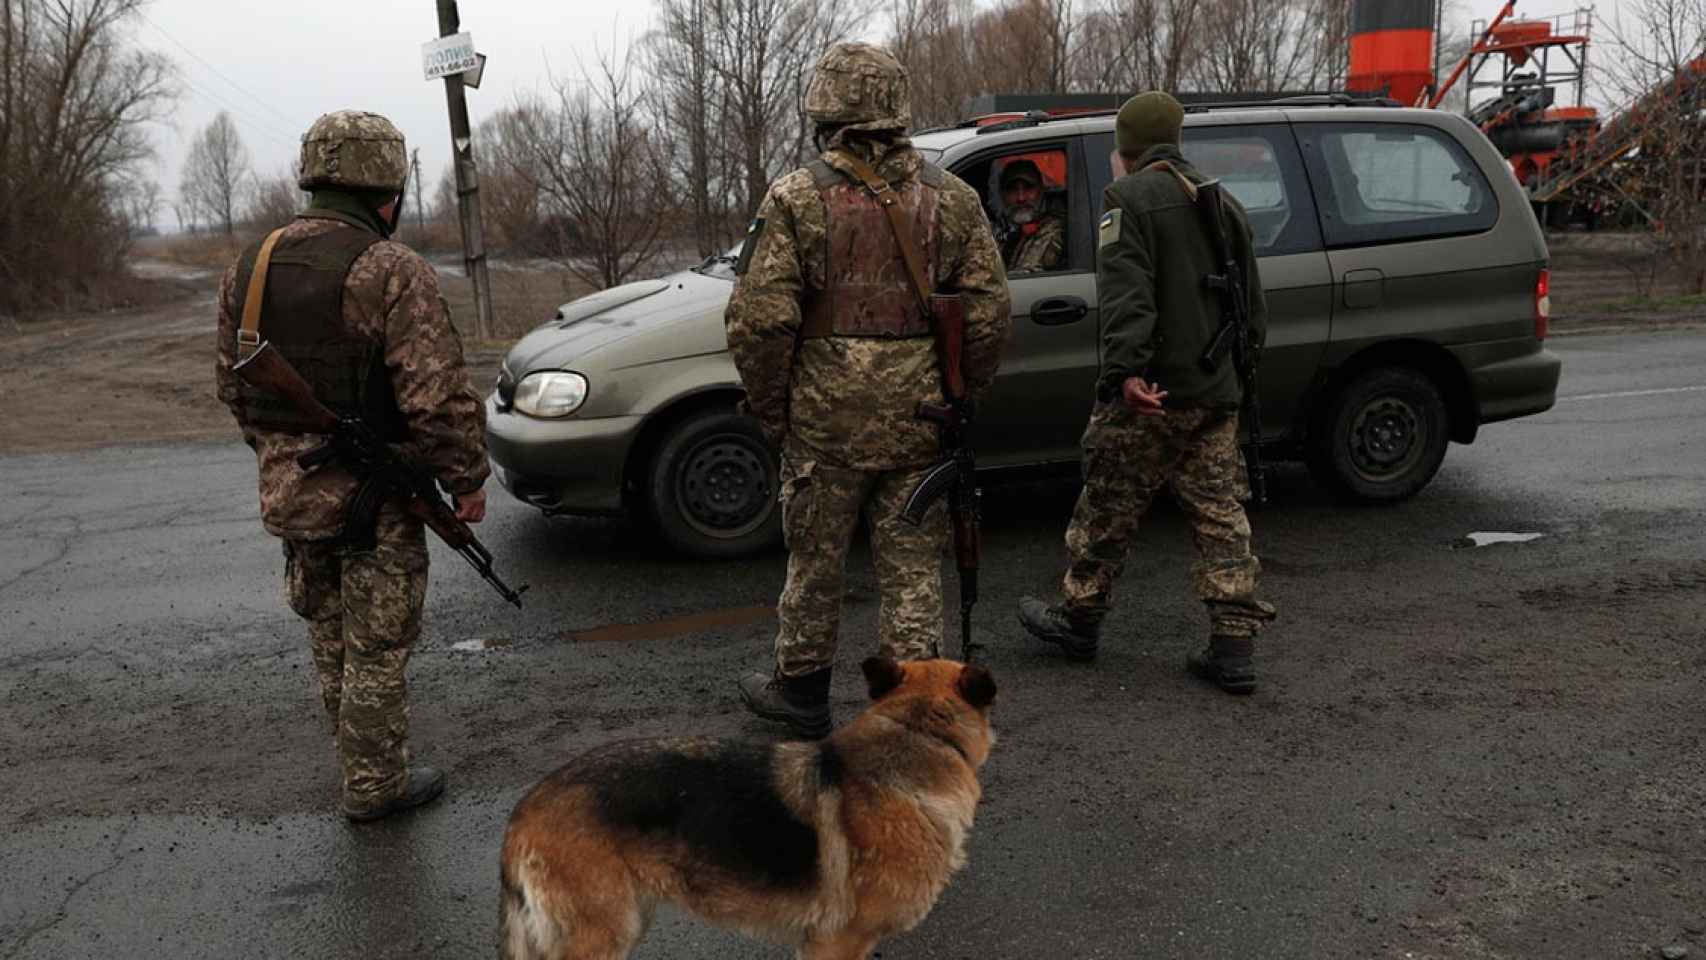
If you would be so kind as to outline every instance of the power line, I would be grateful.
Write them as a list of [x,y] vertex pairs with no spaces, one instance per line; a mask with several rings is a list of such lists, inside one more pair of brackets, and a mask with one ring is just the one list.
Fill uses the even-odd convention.
[[232,87],[250,98],[288,125],[294,126],[296,121],[280,112],[264,99],[252,93],[225,74],[174,37],[145,15],[139,12],[138,16],[162,36]]
[[197,86],[186,79],[184,83],[191,91],[202,96],[214,104],[228,110],[249,123],[253,129],[271,139],[294,149],[300,146],[300,140],[294,135],[285,133],[268,125],[229,101],[210,91]]

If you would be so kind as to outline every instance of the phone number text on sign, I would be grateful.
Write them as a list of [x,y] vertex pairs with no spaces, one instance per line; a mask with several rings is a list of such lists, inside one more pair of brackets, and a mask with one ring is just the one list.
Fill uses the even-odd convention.
[[459,33],[423,44],[422,50],[424,75],[427,81],[465,72],[476,67],[478,62],[471,33]]

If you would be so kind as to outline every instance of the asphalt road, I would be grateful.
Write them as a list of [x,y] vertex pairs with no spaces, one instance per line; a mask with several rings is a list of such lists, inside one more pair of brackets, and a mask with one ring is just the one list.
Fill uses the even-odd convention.
[[[1686,332],[1555,340],[1566,362],[1562,402],[1545,416],[1487,427],[1473,446],[1453,446],[1436,481],[1414,501],[1384,510],[1333,506],[1293,467],[1279,472],[1272,505],[1254,518],[1267,595],[1282,611],[1262,648],[1263,691],[1239,701],[1190,682],[1181,661],[1205,629],[1188,587],[1189,536],[1175,509],[1159,507],[1129,565],[1098,663],[1074,665],[1020,636],[1011,611],[1019,594],[1053,589],[1074,488],[1057,484],[990,495],[984,597],[975,620],[1000,686],[997,745],[966,868],[921,927],[882,946],[882,958],[1647,957],[1673,945],[1706,957],[1706,627],[1706,334]],[[87,454],[0,458],[0,901],[0,958],[479,957],[495,953],[496,853],[507,811],[533,781],[582,749],[614,738],[684,732],[765,737],[732,696],[737,672],[766,664],[773,622],[744,608],[772,603],[783,558],[713,565],[672,559],[618,521],[547,521],[499,495],[482,532],[508,576],[533,584],[522,613],[501,604],[453,554],[436,551],[426,630],[411,666],[415,752],[449,768],[452,792],[424,811],[357,829],[336,816],[337,769],[301,629],[282,602],[280,547],[258,528],[251,455],[232,444],[109,449]],[[876,609],[864,548],[856,550],[835,697],[842,716],[857,710]],[[785,957],[666,913],[637,957]],[[1538,539],[1473,547],[1470,533],[1539,533]],[[669,619],[720,611],[721,626],[682,630]]]

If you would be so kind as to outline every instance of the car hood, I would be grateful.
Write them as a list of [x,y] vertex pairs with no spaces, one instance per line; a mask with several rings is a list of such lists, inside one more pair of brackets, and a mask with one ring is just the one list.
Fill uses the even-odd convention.
[[[626,284],[575,300],[560,308],[557,317],[528,333],[510,349],[503,364],[516,377],[538,370],[584,368],[591,354],[598,353],[600,365],[623,366],[726,349],[720,318],[733,286],[731,282],[685,271],[661,278]],[[647,346],[634,358],[610,356],[612,346],[644,335]],[[714,316],[719,322],[695,325],[690,321]],[[668,328],[668,336],[645,336]]]

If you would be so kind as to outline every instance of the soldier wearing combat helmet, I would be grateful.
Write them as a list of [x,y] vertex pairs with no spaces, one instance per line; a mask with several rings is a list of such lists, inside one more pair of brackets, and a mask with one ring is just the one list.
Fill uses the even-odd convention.
[[781,454],[783,528],[790,554],[772,668],[742,679],[740,692],[751,711],[808,735],[822,735],[832,725],[828,701],[848,546],[861,515],[867,524],[882,602],[878,652],[895,660],[936,656],[942,629],[941,562],[948,526],[939,501],[916,529],[899,518],[907,496],[939,454],[935,427],[916,416],[920,401],[940,402],[942,389],[932,332],[882,202],[891,198],[903,212],[930,292],[961,296],[965,314],[964,377],[974,394],[992,382],[1009,327],[1005,271],[978,197],[971,187],[923,158],[906,137],[910,111],[906,72],[890,54],[864,43],[839,43],[821,57],[804,103],[821,153],[818,159],[771,184],[736,266],[740,275],[725,315],[727,339],[746,391],[746,407]]
[[[1243,387],[1229,359],[1208,370],[1199,362],[1220,324],[1219,296],[1204,279],[1220,270],[1196,196],[1207,181],[1181,154],[1183,107],[1169,94],[1152,91],[1127,100],[1116,119],[1116,145],[1125,173],[1106,188],[1098,234],[1098,276],[1103,346],[1096,404],[1083,437],[1084,486],[1065,536],[1070,559],[1057,605],[1025,597],[1018,616],[1026,630],[1081,660],[1095,657],[1103,621],[1139,521],[1158,489],[1168,484],[1191,522],[1199,555],[1192,579],[1210,620],[1209,643],[1187,659],[1188,668],[1231,694],[1255,690],[1254,637],[1274,615],[1274,608],[1254,595],[1259,564],[1250,547],[1251,526],[1239,501],[1238,413]],[[1216,212],[1246,285],[1251,345],[1258,353],[1266,332],[1266,312],[1247,215],[1235,199],[1225,193]]]
[[419,631],[429,563],[422,524],[395,502],[382,505],[373,530],[347,530],[344,515],[358,481],[336,462],[305,472],[296,458],[326,442],[290,406],[241,382],[231,368],[261,341],[268,341],[300,372],[326,407],[360,417],[405,457],[433,472],[465,522],[481,521],[485,508],[484,409],[464,370],[462,350],[432,268],[408,247],[388,239],[395,228],[408,167],[403,135],[387,119],[371,112],[341,111],[321,116],[302,138],[299,186],[313,194],[307,211],[244,251],[224,276],[219,299],[217,381],[220,398],[229,406],[257,457],[262,523],[284,543],[288,604],[306,622],[323,705],[334,723],[343,777],[342,810],[353,821],[369,820],[434,799],[444,789],[444,774],[428,765],[408,765],[405,665]]

